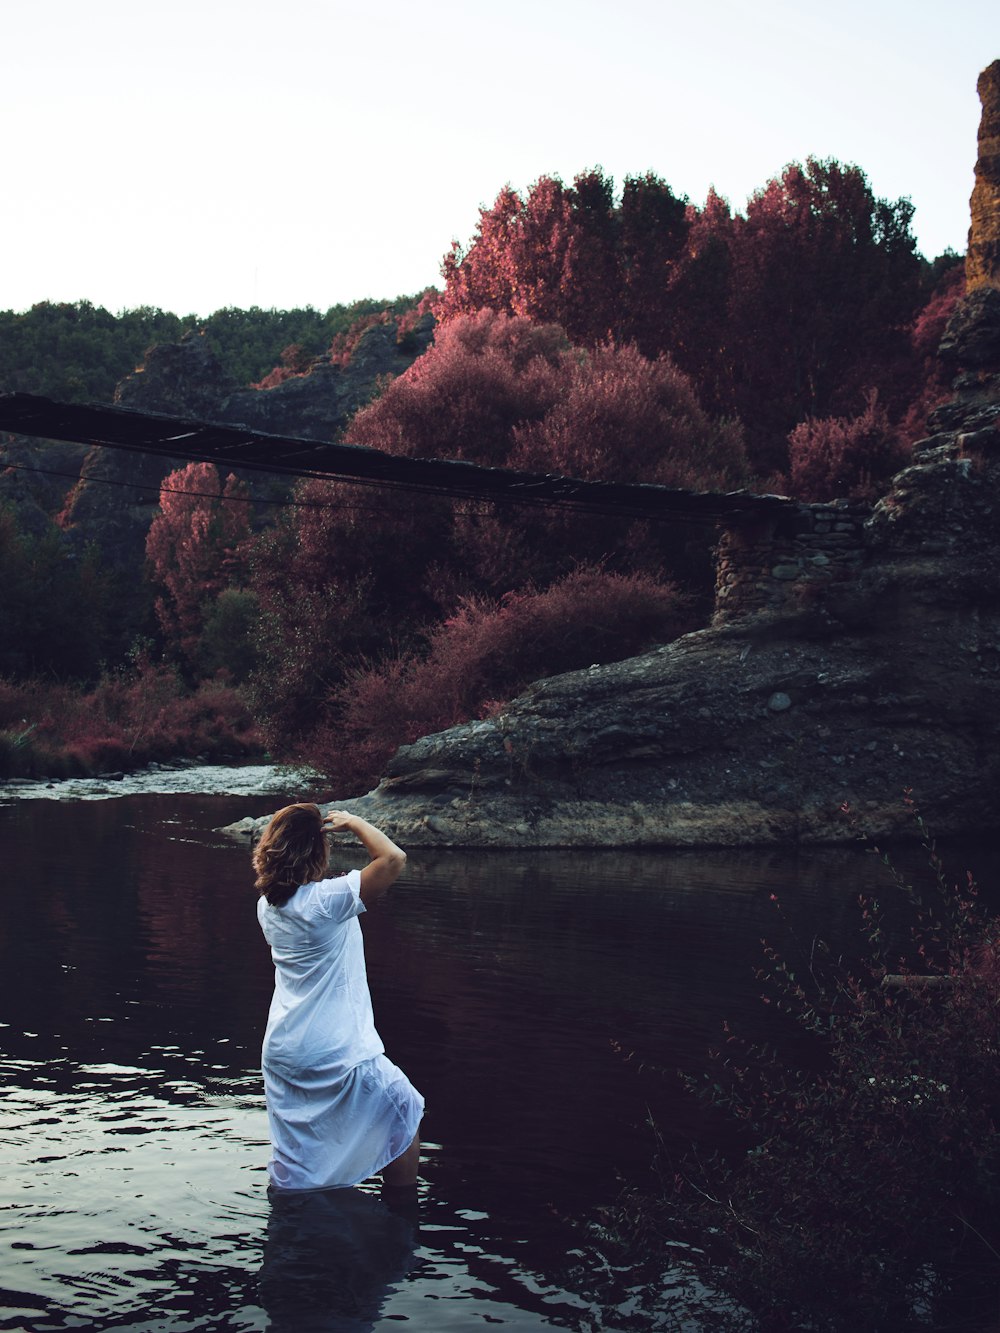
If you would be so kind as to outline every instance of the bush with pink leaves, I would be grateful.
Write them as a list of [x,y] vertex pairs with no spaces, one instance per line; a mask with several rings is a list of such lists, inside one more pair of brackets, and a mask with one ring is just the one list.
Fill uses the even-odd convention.
[[870,391],[863,412],[854,418],[835,417],[808,419],[795,428],[789,436],[789,489],[797,498],[815,502],[835,499],[872,500],[880,493],[889,477],[905,465],[909,452],[878,402],[876,392]]
[[400,656],[356,670],[328,697],[326,721],[310,739],[305,751],[311,760],[331,775],[343,791],[374,781],[394,749],[421,736],[491,712],[538,677],[629,657],[656,643],[667,642],[694,626],[690,601],[673,585],[643,574],[621,575],[596,567],[582,567],[544,591],[522,590],[499,600],[469,599],[432,632],[426,653]]

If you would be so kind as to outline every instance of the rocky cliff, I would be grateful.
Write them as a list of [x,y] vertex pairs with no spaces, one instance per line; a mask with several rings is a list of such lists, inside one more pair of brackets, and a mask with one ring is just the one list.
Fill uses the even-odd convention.
[[1000,287],[1000,60],[996,60],[980,74],[977,85],[982,107],[974,188],[970,203],[971,221],[966,264],[967,287],[970,292],[983,285]]

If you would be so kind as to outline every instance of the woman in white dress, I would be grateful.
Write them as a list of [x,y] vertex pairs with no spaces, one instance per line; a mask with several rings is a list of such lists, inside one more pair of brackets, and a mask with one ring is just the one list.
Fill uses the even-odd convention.
[[[284,808],[272,818],[254,852],[259,921],[275,964],[275,985],[263,1045],[262,1064],[272,1149],[268,1170],[272,1186],[281,1190],[312,1190],[351,1185],[381,1173],[384,1186],[415,1185],[419,1158],[419,1126],[425,1102],[403,1073],[387,1059],[374,1023],[358,916],[393,885],[405,863],[406,854],[378,829],[356,815],[334,810],[324,818],[316,805],[301,803]],[[323,878],[329,861],[325,833],[347,829],[358,837],[370,858],[365,868],[332,878]]]

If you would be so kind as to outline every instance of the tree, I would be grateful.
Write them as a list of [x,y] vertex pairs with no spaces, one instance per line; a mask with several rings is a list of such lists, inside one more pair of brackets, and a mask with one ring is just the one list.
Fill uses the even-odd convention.
[[675,196],[667,184],[651,172],[639,177],[625,179],[618,219],[618,298],[623,313],[618,321],[609,325],[619,342],[633,341],[646,357],[653,359],[664,352],[677,356],[683,321],[677,307],[676,286],[685,267],[691,228],[697,215],[682,198]]
[[570,188],[554,177],[542,176],[523,197],[507,185],[491,209],[482,210],[476,233],[466,249],[456,243],[444,261],[445,291],[434,309],[442,321],[488,309],[560,325],[574,344],[591,350],[609,339],[619,346],[633,342],[649,360],[667,353],[692,379],[701,404],[714,413],[743,420],[752,462],[763,476],[786,468],[786,436],[801,420],[859,412],[868,389],[874,386],[893,421],[908,407],[915,357],[907,332],[921,302],[921,266],[910,227],[913,210],[909,200],[878,200],[859,167],[809,158],[804,166],[794,162],[753,196],[741,217],[712,190],[703,209],[688,205],[654,174],[627,178],[616,205],[611,181],[598,169],[578,176]]
[[79,558],[71,553],[60,531],[54,525],[36,536],[21,530],[14,506],[0,505],[0,584],[4,588],[0,613],[0,674],[23,678],[47,674],[58,679],[88,681],[95,678],[114,641],[113,581],[101,570],[99,553],[91,546]]
[[[907,199],[890,203],[875,198],[864,174],[858,167],[809,159],[804,167],[794,162],[749,200],[745,218],[737,219],[730,236],[731,276],[723,336],[731,376],[725,405],[745,422],[752,459],[762,470],[783,466],[785,436],[801,420],[858,410],[869,387],[885,390],[910,352],[906,330],[919,298],[920,264],[910,226],[913,208]],[[905,405],[887,400],[886,409],[897,412]]]
[[192,463],[168,475],[161,486],[160,509],[147,534],[146,553],[152,579],[163,587],[164,595],[156,599],[156,612],[169,646],[190,665],[196,664],[206,609],[225,587],[239,583],[244,569],[246,543],[250,532],[250,516],[246,485],[231,473],[223,486],[216,468],[212,463]]
[[500,193],[491,209],[482,209],[475,237],[466,250],[456,242],[442,264],[446,288],[434,311],[441,320],[486,309],[560,325],[574,344],[590,347],[611,337],[620,342],[635,341],[649,357],[669,349],[666,336],[672,266],[680,254],[687,227],[685,202],[676,198],[665,183],[651,174],[625,180],[620,207],[615,205],[613,181],[598,168],[579,174],[569,188],[555,176],[541,176],[523,198],[508,185]]

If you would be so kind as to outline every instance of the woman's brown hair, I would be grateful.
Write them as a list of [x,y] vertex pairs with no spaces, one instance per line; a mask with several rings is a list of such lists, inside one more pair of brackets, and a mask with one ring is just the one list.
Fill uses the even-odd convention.
[[328,855],[320,809],[314,804],[300,803],[283,808],[272,817],[254,851],[252,863],[257,875],[254,887],[273,906],[282,906],[290,900],[299,886],[317,879],[327,867]]

